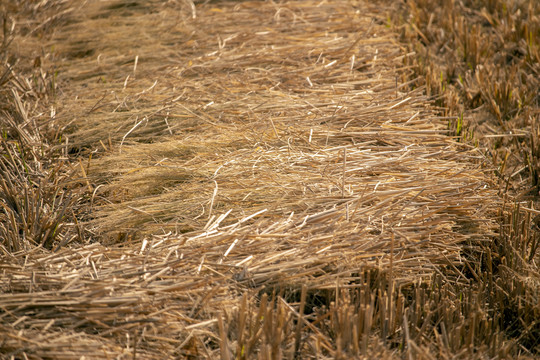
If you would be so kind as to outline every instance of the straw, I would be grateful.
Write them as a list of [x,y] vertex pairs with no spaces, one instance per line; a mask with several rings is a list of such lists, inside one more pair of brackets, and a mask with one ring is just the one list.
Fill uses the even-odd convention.
[[[55,48],[51,65],[60,64],[57,124],[69,134],[69,151],[87,158],[94,154],[85,171],[80,161],[81,181],[91,192],[92,205],[80,219],[86,230],[88,242],[73,242],[52,252],[42,248],[13,252],[11,261],[0,261],[0,348],[7,357],[50,358],[158,358],[307,357],[339,357],[349,353],[390,357],[393,352],[374,336],[377,325],[396,336],[404,325],[408,357],[420,352],[418,340],[410,329],[413,313],[399,313],[403,302],[396,293],[413,283],[429,283],[445,268],[462,264],[463,247],[489,241],[498,230],[492,216],[498,202],[482,150],[450,138],[448,127],[421,87],[408,92],[400,85],[408,69],[401,64],[405,55],[388,28],[373,19],[385,18],[374,4],[310,1],[286,2],[85,2],[66,1],[63,12],[44,21],[55,30],[47,33],[44,48]],[[391,282],[388,309],[374,300],[377,292],[370,293],[370,280],[384,287],[388,277]],[[354,289],[363,291],[354,326],[345,325],[346,312]],[[354,333],[337,339],[329,335]]]

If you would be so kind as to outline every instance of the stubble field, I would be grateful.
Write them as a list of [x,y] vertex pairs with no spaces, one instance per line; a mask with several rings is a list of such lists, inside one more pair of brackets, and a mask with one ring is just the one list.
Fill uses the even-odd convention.
[[398,2],[326,1],[115,1],[76,1],[6,2],[1,5],[3,30],[0,48],[0,353],[3,358],[264,358],[341,358],[476,359],[533,358],[540,352],[539,193],[539,131],[540,11],[535,1]]

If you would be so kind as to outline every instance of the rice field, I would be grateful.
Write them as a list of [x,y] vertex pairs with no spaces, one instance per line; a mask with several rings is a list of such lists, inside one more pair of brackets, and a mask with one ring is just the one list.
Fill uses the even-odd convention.
[[112,0],[19,2],[10,0],[0,5],[2,28],[0,53],[0,357],[8,359],[80,358],[361,359],[477,359],[536,358],[540,352],[539,191],[539,131],[540,6],[531,0],[369,2],[365,1],[134,1]]

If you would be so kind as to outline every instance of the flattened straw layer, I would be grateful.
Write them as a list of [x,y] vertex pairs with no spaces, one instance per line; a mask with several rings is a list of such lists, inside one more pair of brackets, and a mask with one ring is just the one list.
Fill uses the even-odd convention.
[[[58,119],[71,129],[70,145],[77,150],[107,153],[90,163],[86,177],[95,184],[91,229],[99,243],[84,246],[74,244],[55,253],[18,253],[20,264],[3,267],[0,275],[2,332],[12,334],[0,348],[16,356],[54,357],[62,353],[91,357],[103,350],[104,355],[161,358],[187,356],[225,357],[234,346],[232,330],[248,317],[255,328],[250,350],[281,355],[296,344],[286,336],[298,311],[294,300],[270,299],[267,295],[291,290],[291,297],[304,286],[313,294],[358,287],[369,290],[364,274],[371,271],[391,279],[395,287],[431,279],[440,268],[460,264],[463,242],[488,241],[496,230],[489,217],[496,197],[484,172],[482,151],[454,141],[421,90],[403,94],[395,82],[401,78],[401,54],[388,31],[348,3],[303,1],[279,4],[241,2],[196,5],[196,16],[186,4],[165,4],[155,1],[113,12],[115,3],[90,2],[85,10],[67,15],[83,27],[108,29],[101,42],[94,42],[101,34],[81,32],[73,43],[60,26],[53,41],[58,41],[58,54],[65,59],[64,108]],[[337,356],[341,350],[324,332],[328,312],[314,323],[315,312],[306,324],[304,354]],[[367,343],[371,319],[365,320]],[[257,325],[265,328],[265,336],[258,335]],[[137,28],[137,44],[129,30]],[[365,305],[375,307],[367,294]],[[370,6],[360,3],[364,13]]]

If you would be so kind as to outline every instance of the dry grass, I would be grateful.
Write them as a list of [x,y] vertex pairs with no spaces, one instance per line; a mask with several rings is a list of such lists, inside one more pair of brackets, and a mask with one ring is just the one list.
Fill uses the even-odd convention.
[[[255,358],[500,358],[534,354],[536,279],[534,261],[537,238],[516,245],[502,239],[529,234],[535,209],[506,211],[485,149],[468,143],[447,124],[449,119],[425,94],[427,87],[408,88],[417,68],[402,64],[410,56],[384,22],[386,10],[361,2],[220,2],[102,1],[52,3],[45,1],[38,5],[7,3],[2,64],[6,70],[1,91],[8,105],[2,115],[2,179],[0,225],[7,236],[2,238],[0,313],[0,351],[7,358]],[[14,66],[10,59],[34,59]],[[514,315],[527,326],[507,322]],[[514,226],[496,220],[509,216]],[[23,98],[15,90],[26,83]],[[501,254],[517,254],[496,263]]]

